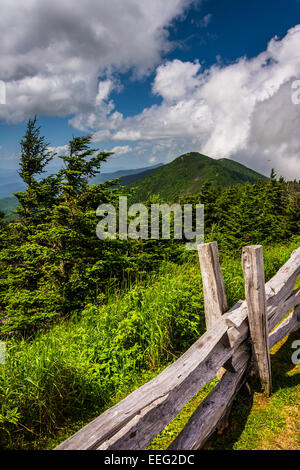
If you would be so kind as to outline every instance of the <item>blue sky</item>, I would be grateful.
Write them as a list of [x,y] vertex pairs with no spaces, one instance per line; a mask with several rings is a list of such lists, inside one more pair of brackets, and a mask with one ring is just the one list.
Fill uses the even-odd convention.
[[37,113],[43,134],[58,153],[67,151],[66,145],[72,136],[93,132],[96,148],[116,151],[102,170],[109,171],[127,168],[137,168],[170,161],[185,152],[200,151],[214,158],[233,158],[265,174],[273,167],[287,178],[300,178],[300,107],[291,102],[291,85],[300,75],[300,1],[294,0],[273,2],[265,0],[151,0],[85,0],[81,2],[74,0],[26,0],[1,0],[0,28],[4,38],[0,46],[0,79],[6,83],[6,104],[0,104],[0,168],[17,168],[19,145],[27,118]]

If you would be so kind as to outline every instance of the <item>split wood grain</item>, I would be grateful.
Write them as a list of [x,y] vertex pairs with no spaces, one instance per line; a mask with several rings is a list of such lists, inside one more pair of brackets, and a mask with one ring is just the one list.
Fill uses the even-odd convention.
[[227,302],[224,281],[219,260],[218,247],[217,242],[212,242],[198,245],[198,253],[202,280],[203,290],[206,327],[208,329],[213,326],[214,322],[227,311]]
[[300,304],[300,288],[293,291],[287,299],[279,304],[268,311],[268,332],[272,331],[279,322],[284,318],[287,313]]
[[[227,301],[224,281],[219,260],[218,246],[217,242],[211,242],[199,245],[198,246],[198,254],[201,272],[203,290],[206,327],[208,329],[212,327],[217,319],[227,311]],[[217,377],[220,379],[226,370],[222,367],[217,373]]]
[[265,286],[264,267],[262,246],[258,245],[244,247],[242,253],[242,264],[245,282],[245,293],[247,305],[250,333],[253,349],[254,359],[263,388],[268,396],[271,394],[271,366],[269,350],[269,342],[267,320]]

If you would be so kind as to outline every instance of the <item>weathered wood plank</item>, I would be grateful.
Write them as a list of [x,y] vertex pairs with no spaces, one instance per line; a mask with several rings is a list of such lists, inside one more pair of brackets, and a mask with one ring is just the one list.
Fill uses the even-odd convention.
[[[198,245],[198,254],[201,271],[203,290],[206,327],[208,329],[212,327],[217,319],[226,312],[228,308],[224,281],[219,260],[218,247],[217,241]],[[217,373],[218,378],[220,378],[226,370],[222,367]]]
[[265,284],[263,255],[262,246],[259,245],[255,246],[248,246],[243,248],[242,257],[242,264],[245,282],[245,293],[248,311],[248,318],[253,350],[255,364],[256,364],[261,382],[266,394],[269,396],[271,392],[271,368],[268,339],[266,305]]
[[300,273],[300,247],[294,251],[289,259],[279,270],[273,277],[273,278],[266,283],[266,298],[269,299],[269,307],[278,305],[289,296],[291,292],[294,288],[297,278]]
[[194,413],[182,431],[171,444],[168,449],[173,450],[196,450],[201,449],[211,435],[217,428],[218,424],[223,418],[231,407],[232,403],[244,380],[247,367],[251,355],[249,346],[247,347],[240,346],[240,352],[236,366],[237,366],[236,372],[226,372],[222,378],[207,397],[203,401]]
[[269,347],[271,348],[284,338],[289,334],[293,332],[298,330],[300,327],[300,308],[298,307],[278,326],[269,336]]
[[204,302],[206,325],[207,329],[213,326],[214,322],[223,314],[227,311],[227,303],[224,280],[222,274],[219,260],[218,247],[217,242],[212,242],[198,245],[198,254],[201,271],[203,288]]
[[[235,345],[239,342],[241,343],[246,338],[249,331],[249,328],[247,312],[247,305],[246,301],[239,301],[231,310],[232,314],[225,313],[226,321],[229,327],[228,332],[229,341],[231,346]],[[287,313],[298,305],[300,301],[300,288],[293,290],[288,298],[279,304],[274,306],[271,298],[267,300],[267,302],[268,333],[272,331],[274,327],[278,324]]]
[[228,326],[227,334],[229,343],[232,348],[243,342],[249,334],[249,327],[248,320],[247,305],[246,301],[239,300],[224,316],[225,321]]
[[[232,309],[217,320],[213,328],[209,330],[186,351],[176,362],[169,366],[155,378],[131,394],[119,403],[102,414],[75,434],[59,445],[56,449],[77,449],[82,450],[95,449],[119,431],[135,417],[150,405],[158,400],[163,396],[167,396],[174,387],[180,387],[183,382],[187,391],[182,397],[185,402],[182,406],[197,393],[200,387],[214,378],[219,368],[227,362],[235,351],[226,340],[228,327],[226,320],[240,308],[240,301]],[[200,370],[201,380],[194,384],[194,389],[190,388],[189,381],[193,379],[193,375]],[[215,355],[215,347],[218,346],[219,353]],[[205,370],[208,364],[210,370]],[[157,433],[162,429],[158,428]]]

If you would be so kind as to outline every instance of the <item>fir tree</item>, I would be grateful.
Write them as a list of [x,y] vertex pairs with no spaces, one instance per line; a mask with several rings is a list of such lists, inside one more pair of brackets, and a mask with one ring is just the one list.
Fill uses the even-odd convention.
[[40,127],[37,126],[37,120],[35,116],[34,118],[28,120],[25,136],[21,141],[21,152],[19,168],[19,174],[26,185],[26,190],[15,194],[18,200],[19,204],[17,212],[27,225],[31,222],[36,223],[45,212],[45,208],[49,208],[53,201],[56,191],[56,178],[50,177],[43,179],[38,178],[45,172],[45,168],[55,155],[49,149],[49,144],[44,137],[40,135]]

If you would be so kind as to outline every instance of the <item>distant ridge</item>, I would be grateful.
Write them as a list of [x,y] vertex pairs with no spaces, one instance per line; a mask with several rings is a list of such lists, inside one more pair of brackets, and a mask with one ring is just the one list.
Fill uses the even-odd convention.
[[[23,191],[26,187],[25,183],[23,182],[18,173],[18,170],[4,169],[0,169],[0,198],[13,198],[13,193],[19,192]],[[146,172],[150,173],[163,165],[160,163],[153,166],[142,168],[123,170],[118,171],[109,173],[101,173],[90,180],[90,184],[95,184],[104,182],[108,180],[130,176]],[[125,180],[124,184],[128,184],[137,180],[139,178],[134,178],[131,180]]]
[[168,164],[167,164],[134,183],[129,186],[136,188],[136,192],[133,198],[135,202],[146,200],[149,195],[154,194],[159,194],[164,200],[171,201],[177,197],[186,193],[195,194],[199,192],[201,187],[204,182],[210,182],[215,186],[230,186],[236,184],[241,184],[247,182],[254,183],[259,180],[266,181],[268,178],[235,161],[224,158],[217,160],[196,152],[192,152],[180,156]]
[[12,196],[12,193],[24,190],[26,186],[25,184],[20,177],[18,173],[18,170],[14,170],[10,169],[0,168],[0,198],[4,198]]

